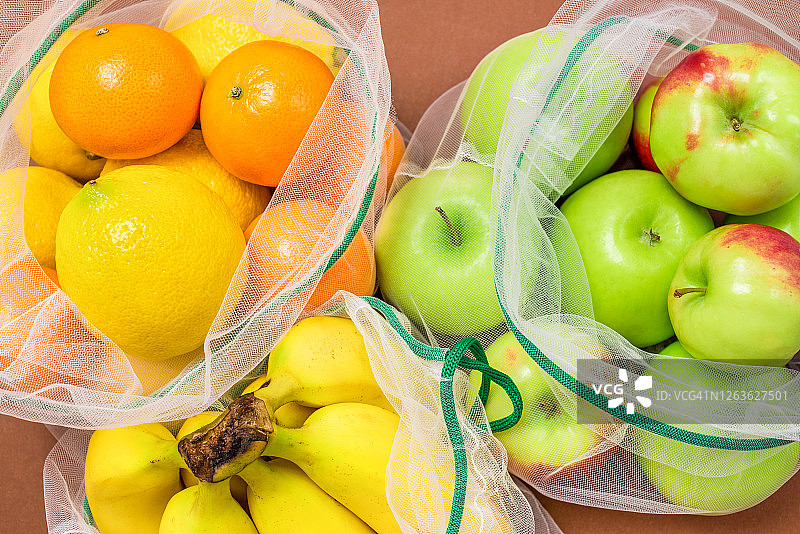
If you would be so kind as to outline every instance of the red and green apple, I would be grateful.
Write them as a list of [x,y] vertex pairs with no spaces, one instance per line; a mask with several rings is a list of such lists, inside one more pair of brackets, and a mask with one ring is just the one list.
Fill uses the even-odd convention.
[[753,215],[778,208],[800,193],[800,66],[773,48],[757,43],[710,44],[693,51],[666,76],[657,91],[652,106],[650,145],[654,162],[679,193],[698,205],[736,215]]
[[782,230],[759,224],[734,224],[719,227],[699,239],[687,250],[676,271],[667,295],[669,313],[677,338],[688,352],[696,358],[746,364],[756,361],[763,365],[769,362],[777,366],[785,365],[800,348],[800,243]]
[[657,90],[663,78],[658,78],[646,86],[640,95],[634,107],[631,141],[639,159],[645,169],[655,172],[660,172],[652,156],[650,148],[650,124],[653,101]]
[[[508,375],[519,389],[523,403],[521,419],[510,429],[495,433],[495,437],[503,444],[508,454],[510,471],[530,482],[552,479],[564,480],[581,476],[605,462],[617,447],[609,443],[589,426],[577,422],[575,417],[562,407],[556,395],[550,388],[545,373],[533,360],[518,342],[512,332],[507,332],[494,341],[485,351],[490,366]],[[492,385],[485,408],[488,421],[501,419],[513,411],[510,400],[504,390]],[[608,350],[594,346],[587,336],[577,336],[577,343],[590,354],[598,354]],[[565,336],[574,338],[575,331]]]

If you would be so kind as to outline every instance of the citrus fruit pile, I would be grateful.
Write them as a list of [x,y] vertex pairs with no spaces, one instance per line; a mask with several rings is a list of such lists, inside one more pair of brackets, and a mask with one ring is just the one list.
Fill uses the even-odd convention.
[[[309,41],[267,35],[247,25],[209,14],[177,27],[178,12],[165,24],[170,31],[146,24],[118,22],[81,31],[70,29],[58,40],[31,76],[35,82],[13,126],[35,165],[0,173],[0,194],[9,200],[24,185],[24,236],[33,255],[46,274],[71,299],[84,334],[115,343],[129,358],[135,371],[158,373],[148,362],[175,361],[172,377],[200,350],[213,323],[232,319],[240,299],[277,294],[302,270],[336,217],[336,209],[352,186],[369,147],[349,146],[347,140],[367,136],[366,109],[343,94],[333,82],[346,54],[321,27],[289,6],[279,5],[277,14],[308,35]],[[363,296],[375,292],[375,265],[370,240],[360,230],[346,251],[322,277],[308,304],[320,306],[341,288]],[[385,177],[394,173],[404,148],[398,130],[388,123],[380,168]],[[17,224],[14,202],[8,201],[0,214],[4,249]],[[147,394],[164,381],[139,374]],[[273,194],[285,176],[297,185],[285,194]],[[18,305],[20,314],[36,306],[36,295]]]

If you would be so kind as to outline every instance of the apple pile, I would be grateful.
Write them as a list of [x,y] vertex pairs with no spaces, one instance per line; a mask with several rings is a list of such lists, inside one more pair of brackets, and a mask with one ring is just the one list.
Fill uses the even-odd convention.
[[800,237],[800,205],[797,201],[800,190],[800,66],[772,47],[757,43],[713,44],[692,52],[664,78],[645,90],[634,111],[633,145],[645,167],[658,169],[672,188],[690,203],[727,214],[723,226],[705,232],[686,248],[671,274],[665,303],[676,337],[692,357],[745,364],[784,365],[800,350]]
[[[597,127],[610,135],[601,144],[590,136],[585,145],[600,146],[592,158],[579,146],[573,161],[555,162],[566,174],[577,178],[557,203],[572,235],[549,235],[559,263],[562,275],[562,308],[566,314],[589,288],[593,317],[638,347],[648,348],[674,341],[662,354],[732,363],[783,366],[800,350],[800,134],[800,67],[776,50],[758,43],[708,45],[692,52],[664,78],[643,89],[635,106],[632,92],[614,95],[630,105],[616,125]],[[512,472],[532,482],[580,476],[614,455],[615,447],[562,409],[545,376],[509,333],[499,336],[504,320],[494,285],[491,204],[493,169],[484,162],[493,161],[513,84],[524,68],[535,79],[563,43],[557,38],[537,45],[541,30],[510,40],[487,55],[468,80],[461,99],[462,152],[477,156],[436,164],[401,187],[386,206],[375,233],[377,276],[383,296],[414,322],[435,333],[451,336],[473,335],[494,343],[486,350],[492,366],[512,376],[523,397],[523,416],[517,426],[496,435],[507,448]],[[770,465],[760,462],[759,450],[735,454],[683,444],[644,432],[634,433],[639,463],[654,486],[669,502],[714,513],[730,512],[762,501],[792,474],[800,453],[797,442],[776,452]],[[611,105],[607,80],[624,75],[603,52],[595,52],[591,63],[606,72],[573,100],[595,107]],[[731,466],[731,476],[709,476],[657,461],[683,446],[685,463],[704,453],[704,465]],[[562,240],[574,238],[586,276],[573,277]],[[642,166],[608,173],[630,140]],[[506,396],[492,390],[485,408],[490,419],[508,412]],[[589,342],[587,352],[602,358],[603,348]],[[765,472],[774,483],[750,484]],[[535,281],[521,280],[521,288],[536,288]],[[565,330],[564,339],[585,343]],[[575,68],[566,78],[588,74]]]
[[[403,185],[386,205],[375,232],[375,249],[378,284],[384,298],[415,322],[438,334],[453,336],[477,335],[505,323],[494,284],[491,206],[493,167],[465,159],[434,166]],[[491,52],[479,63],[466,84],[456,117],[464,131],[464,145],[475,160],[492,161],[497,150],[512,88],[523,68],[534,85],[570,36],[569,32],[550,28],[538,30],[515,37]],[[587,162],[568,191],[607,172],[625,149],[633,120],[632,94],[620,66],[600,47],[589,47],[584,53],[585,57],[564,81],[582,92],[578,100],[591,108],[589,115],[605,117],[609,101],[620,101],[625,112],[616,126],[603,124],[587,142],[602,145],[591,157],[585,148],[579,146],[576,158]],[[590,65],[601,74],[596,84],[579,84]],[[609,77],[625,81],[622,95],[616,94],[613,84],[602,83]],[[574,161],[562,159],[554,162],[567,173],[574,171]],[[605,140],[597,137],[608,129],[612,130]],[[565,127],[565,134],[572,142],[570,129]]]

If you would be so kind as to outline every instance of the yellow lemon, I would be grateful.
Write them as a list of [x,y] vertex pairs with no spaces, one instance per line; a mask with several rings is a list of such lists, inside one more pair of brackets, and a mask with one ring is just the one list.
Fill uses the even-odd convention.
[[155,165],[130,165],[87,183],[65,208],[59,223],[56,239],[56,262],[61,286],[92,325],[131,356],[152,360],[162,360],[184,354],[202,345],[223,301],[245,247],[243,234],[232,214],[220,198],[207,187],[186,174]]
[[69,138],[57,124],[51,110],[49,95],[49,85],[55,61],[63,48],[79,32],[71,29],[59,38],[32,73],[30,79],[35,81],[30,93],[13,123],[18,137],[23,145],[29,149],[31,159],[39,165],[63,172],[83,183],[99,176],[105,162],[102,158],[89,154]]
[[[203,9],[206,4],[204,0],[189,0],[181,5],[167,20],[165,29],[180,39],[193,53],[199,64],[204,81],[219,62],[232,51],[249,42],[270,39],[289,43],[302,47],[318,56],[332,71],[335,76],[347,55],[344,50],[336,46],[336,42],[327,31],[292,7],[280,1],[274,4],[270,2],[260,2],[257,6],[254,0],[244,1],[232,6],[219,7],[220,12],[213,14],[207,14],[195,19],[191,20],[193,14]],[[277,26],[276,33],[283,32],[305,37],[305,39],[290,38],[279,35],[272,36],[255,29],[249,25],[232,20],[253,20],[270,21]]]
[[206,147],[200,130],[193,129],[180,141],[172,147],[158,154],[145,158],[134,160],[107,160],[101,176],[127,165],[158,165],[189,174],[207,186],[221,197],[233,214],[242,230],[266,209],[272,194],[269,188],[241,180],[230,173],[213,157]]
[[23,212],[23,203],[26,175],[26,167],[10,169],[0,173],[0,265],[5,265],[16,257],[20,256],[25,253],[24,239],[22,230]]
[[[21,179],[25,183],[23,209],[24,235],[29,248],[38,262],[44,267],[55,270],[55,242],[56,230],[60,216],[64,208],[81,189],[81,185],[64,173],[42,167],[22,167],[7,170],[0,174],[0,188],[4,189],[0,196],[4,199],[11,199],[19,194],[18,187]],[[16,214],[19,204],[12,201],[3,203],[3,225],[4,235],[15,233],[14,225],[19,223]]]

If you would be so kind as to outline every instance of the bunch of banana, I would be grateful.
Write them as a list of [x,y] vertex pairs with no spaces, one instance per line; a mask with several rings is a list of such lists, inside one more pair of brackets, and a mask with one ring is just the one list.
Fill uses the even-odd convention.
[[400,534],[401,530],[389,506],[386,494],[385,475],[399,419],[374,379],[363,339],[351,320],[333,317],[311,317],[296,324],[270,354],[266,374],[255,381],[222,413],[203,413],[187,420],[175,440],[166,428],[157,424],[94,432],[87,456],[86,475],[87,500],[101,534],[136,532],[146,534],[210,534],[233,532],[252,534],[274,532]]
[[158,534],[162,516],[170,499],[181,490],[180,468],[185,465],[178,451],[176,438],[162,425],[154,423],[113,429],[95,431],[90,440],[85,463],[85,485],[86,495],[95,524],[102,534]]

